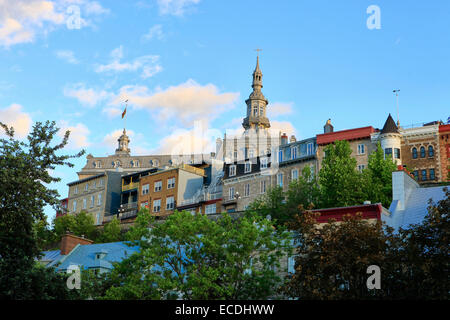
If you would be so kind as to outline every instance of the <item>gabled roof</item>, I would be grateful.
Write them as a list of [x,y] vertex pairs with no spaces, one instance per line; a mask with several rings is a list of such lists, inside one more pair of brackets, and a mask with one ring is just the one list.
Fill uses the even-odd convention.
[[[67,255],[62,263],[57,267],[57,271],[66,271],[70,265],[75,265],[82,266],[86,269],[93,268],[113,269],[112,262],[120,262],[139,250],[139,247],[126,245],[130,242],[114,242],[112,243],[95,244],[83,245],[79,245],[75,248]],[[102,252],[105,256],[99,259],[95,255]]]
[[399,200],[394,200],[391,204],[389,210],[392,214],[388,216],[383,216],[383,221],[396,230],[401,227],[404,229],[409,227],[412,224],[418,224],[423,221],[428,212],[428,200],[432,198],[435,203],[445,198],[444,187],[442,186],[438,186],[436,187],[421,187],[413,189],[407,198],[406,201],[404,210],[398,210]]
[[399,133],[398,128],[393,119],[390,113],[384,125],[382,131],[381,129],[381,134],[388,133]]

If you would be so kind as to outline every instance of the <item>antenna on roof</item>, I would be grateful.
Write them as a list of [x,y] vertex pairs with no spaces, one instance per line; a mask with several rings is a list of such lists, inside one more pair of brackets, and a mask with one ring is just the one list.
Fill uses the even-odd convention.
[[395,93],[396,97],[397,114],[397,127],[401,126],[400,125],[399,118],[399,107],[398,98],[398,94],[400,91],[400,89],[396,89],[398,90],[393,90],[393,93]]

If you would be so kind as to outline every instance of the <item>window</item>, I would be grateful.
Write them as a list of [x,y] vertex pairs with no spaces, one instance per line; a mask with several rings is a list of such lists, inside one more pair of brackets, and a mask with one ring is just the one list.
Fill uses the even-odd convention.
[[250,196],[250,186],[249,184],[245,184],[244,191],[244,196],[246,197]]
[[101,205],[102,203],[102,194],[98,194],[97,199],[97,205]]
[[283,173],[279,173],[278,175],[277,173],[277,185],[281,187],[283,187]]
[[265,158],[261,158],[260,165],[260,169],[264,169],[268,168],[268,158],[264,157]]
[[216,212],[216,204],[214,203],[215,204],[210,204],[205,206],[205,214],[215,214]]
[[292,180],[297,180],[298,178],[298,169],[293,169],[291,172],[291,176]]
[[296,159],[297,157],[297,147],[291,147],[291,159]]
[[93,183],[92,188],[94,188],[95,190],[96,186],[96,181],[93,181],[92,185]]
[[311,155],[314,154],[314,148],[313,143],[308,143],[307,146],[307,155]]
[[139,167],[139,160],[132,160],[132,162],[131,162],[133,167]]
[[175,206],[175,204],[174,197],[172,196],[166,198],[166,210],[173,210]]
[[254,156],[254,150],[252,149],[250,149],[248,153],[248,157],[251,158],[255,157]]
[[86,209],[87,207],[87,200],[85,197],[83,200],[83,209]]
[[434,155],[434,151],[433,146],[430,145],[428,148],[428,155],[429,157],[433,157]]
[[253,116],[257,117],[256,116],[258,115],[258,107],[256,104],[253,108]]
[[266,181],[264,180],[262,181],[260,181],[260,193],[263,194],[266,192]]
[[237,159],[238,154],[237,151],[234,151],[234,159]]
[[73,202],[73,212],[76,212],[77,208],[77,202],[75,199]]
[[251,172],[251,162],[249,161],[248,160],[245,164],[245,171],[243,172],[247,173]]
[[420,156],[421,158],[425,158],[425,149],[422,145],[422,147],[420,147]]
[[293,256],[290,256],[288,259],[288,273],[290,273],[294,274],[295,272],[295,258],[297,257]]
[[85,186],[84,191],[88,191],[89,187],[89,183],[86,183]]
[[146,202],[142,202],[141,201],[140,208],[148,208],[148,201],[144,201]]
[[435,169],[429,169],[429,176],[430,180],[435,180]]
[[153,203],[153,212],[160,212],[161,206],[161,199],[157,199],[159,200],[154,200]]
[[418,149],[414,147],[412,150],[412,157],[413,159],[417,159],[418,155],[417,150]]
[[74,193],[74,194],[78,194],[78,186],[75,186]]
[[419,178],[419,174],[417,170],[416,170],[414,171],[413,172],[414,177],[418,182]]
[[90,199],[91,200],[90,203],[90,208],[94,207],[95,202],[95,198],[93,194]]
[[358,171],[361,172],[365,169],[365,165],[358,165]]
[[145,195],[149,193],[149,184],[144,184],[146,185],[142,185],[142,195]]
[[101,161],[97,161],[97,163],[96,167],[98,168],[102,168],[102,162]]
[[229,168],[229,176],[235,176],[236,174],[236,165],[231,165]]
[[278,162],[282,162],[283,160],[283,150],[279,150],[278,155]]
[[394,155],[395,159],[400,159],[400,150],[399,148],[395,148],[394,151]]
[[360,155],[365,154],[365,145],[363,144],[358,144],[357,150],[357,154]]
[[264,110],[262,106],[260,108],[260,115],[261,117],[264,116]]
[[392,158],[392,148],[386,148],[385,151],[385,159],[388,158]]
[[100,186],[103,187],[104,185],[104,181],[102,178],[100,181]]
[[171,189],[175,187],[175,177],[171,177],[173,178],[169,178],[168,181],[167,189]]
[[162,181],[157,181],[156,183],[155,181],[154,188],[154,192],[158,192],[162,190]]
[[427,171],[426,170],[422,170],[422,181],[426,181],[427,179]]
[[97,216],[96,223],[98,225],[102,224],[101,223],[101,213],[99,213],[101,212],[97,213],[96,218]]
[[235,193],[234,187],[230,187],[229,190],[229,198],[230,200],[234,199]]
[[159,165],[159,161],[156,159],[152,160],[152,163],[153,167],[158,167]]

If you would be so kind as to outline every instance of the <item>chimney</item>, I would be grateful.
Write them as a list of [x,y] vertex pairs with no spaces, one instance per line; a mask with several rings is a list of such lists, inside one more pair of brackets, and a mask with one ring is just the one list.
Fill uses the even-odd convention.
[[331,123],[331,119],[328,119],[324,127],[324,133],[332,133],[334,130],[334,128],[332,124]]
[[392,172],[392,179],[393,199],[392,204],[397,203],[396,207],[389,211],[398,210],[404,210],[405,208],[406,202],[413,190],[419,188],[418,184],[405,170],[396,171]]
[[76,236],[68,232],[62,237],[61,241],[60,246],[61,255],[65,255],[71,252],[74,247],[79,244],[91,244],[94,242],[91,240]]
[[291,135],[290,139],[290,143],[296,142],[296,138],[295,135]]
[[283,145],[288,144],[288,137],[286,133],[283,133],[281,136],[281,145]]

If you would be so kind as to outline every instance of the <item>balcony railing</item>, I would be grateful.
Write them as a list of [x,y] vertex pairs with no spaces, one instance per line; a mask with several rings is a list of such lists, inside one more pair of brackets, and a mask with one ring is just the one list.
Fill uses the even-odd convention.
[[138,189],[139,187],[139,182],[135,182],[133,183],[132,181],[132,183],[125,185],[122,186],[122,191],[126,191],[134,189]]
[[137,208],[138,204],[137,202],[132,202],[130,203],[122,204],[120,208],[124,210],[128,210]]

